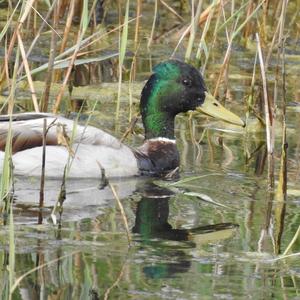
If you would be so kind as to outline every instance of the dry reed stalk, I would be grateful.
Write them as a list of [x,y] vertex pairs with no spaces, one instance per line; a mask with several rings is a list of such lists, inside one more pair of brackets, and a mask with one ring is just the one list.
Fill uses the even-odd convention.
[[[4,58],[7,63],[10,59],[15,43],[17,39],[17,33],[16,28],[13,34],[9,44],[8,49],[5,53],[5,58]],[[0,83],[4,82],[4,77],[5,79],[6,73],[5,68],[3,68],[2,72],[0,74]]]
[[[132,60],[130,71],[129,86],[130,100],[130,104],[132,104],[132,91],[131,86],[134,81],[135,81],[136,77],[137,58],[137,56],[139,45],[137,45],[135,49],[135,52],[133,57]],[[130,113],[129,120],[131,120],[132,114],[132,109],[130,105]]]
[[37,8],[37,0],[34,4],[33,20],[33,35],[36,36],[37,30],[37,12],[36,14]]
[[171,58],[173,58],[174,57],[179,46],[185,37],[190,31],[191,27],[191,24],[190,24],[181,35],[181,36],[177,44],[174,49],[172,55],[171,53]]
[[47,120],[46,117],[43,121],[43,133],[42,137],[43,141],[42,145],[43,149],[42,154],[42,167],[41,174],[40,187],[39,196],[40,194],[39,203],[39,210],[40,208],[38,219],[38,224],[42,224],[43,217],[42,215],[42,211],[41,211],[44,205],[44,195],[45,177],[45,168],[46,150],[46,144],[47,126]]
[[56,98],[56,100],[54,104],[53,113],[57,113],[59,109],[65,89],[69,80],[73,67],[79,51],[82,45],[81,44],[83,40],[83,38],[89,23],[91,15],[88,15],[88,0],[84,0],[82,3],[81,15],[80,28],[78,32],[76,45],[75,45],[74,49],[72,48],[74,51],[71,57],[68,68],[64,77],[64,79],[62,85]]
[[[177,50],[179,46],[185,37],[190,33],[192,25],[192,23],[190,23],[186,28],[185,26],[181,32],[180,37],[178,42],[172,53],[171,58],[174,57]],[[218,0],[215,5],[214,3],[212,4],[201,13],[199,19],[199,25],[206,21],[212,9],[213,9],[217,6],[220,7],[220,0]],[[219,17],[217,18],[217,22],[218,24]],[[226,0],[225,3],[227,2]]]
[[[8,211],[9,213],[9,253],[8,262],[9,280],[9,289],[10,291],[12,287],[15,280],[16,272],[16,268],[15,270],[16,264],[16,242],[14,222],[13,213],[13,207],[12,202],[10,202]],[[11,296],[9,296],[9,300],[12,300]]]
[[239,17],[238,17],[234,25],[232,32],[230,36],[229,35],[226,28],[226,35],[228,43],[227,49],[224,57],[222,65],[220,71],[215,88],[213,96],[216,97],[218,92],[219,86],[223,77],[224,73],[226,74],[228,70],[229,63],[231,52],[233,40],[235,36],[235,34],[234,33],[238,23],[239,19]]
[[[127,0],[125,9],[124,22],[124,27],[121,34],[121,31],[119,31],[119,54],[118,69],[119,73],[118,84],[118,90],[116,106],[115,119],[116,125],[116,130],[117,130],[119,118],[120,108],[121,93],[122,81],[123,71],[122,73],[124,61],[126,53],[126,49],[128,40],[128,22],[129,14],[130,0]],[[119,7],[120,16],[121,14],[121,7]]]
[[126,232],[128,241],[129,248],[131,245],[131,237],[129,228],[127,219],[123,206],[115,189],[113,185],[109,182],[108,183],[108,184],[114,196],[115,200],[116,200],[122,216]]
[[182,22],[184,22],[184,19],[170,6],[164,1],[162,0],[160,0],[160,3],[164,6],[175,16]]
[[282,233],[283,233],[286,208],[287,186],[287,149],[288,145],[286,141],[286,128],[285,117],[283,114],[282,127],[282,139],[281,152],[280,165],[279,178],[276,193],[276,205],[274,214],[275,224],[274,228],[275,234],[275,253],[278,254],[280,253],[280,246]]
[[[284,83],[283,87],[285,88],[285,73],[284,60],[285,56],[284,49],[284,29],[285,25],[286,13],[288,2],[288,0],[282,0],[282,6],[280,18],[280,23],[279,40],[279,45],[281,44],[283,48],[282,47],[283,63],[283,75]],[[284,100],[285,102],[285,99]]]
[[230,42],[229,31],[228,33],[227,22],[226,15],[224,7],[225,5],[222,0],[221,1],[221,9],[225,25],[225,32],[228,45]]
[[187,62],[191,59],[191,55],[195,38],[197,31],[198,26],[197,25],[197,21],[199,18],[201,14],[201,12],[203,0],[199,0],[195,14],[195,9],[194,7],[196,5],[194,4],[194,0],[192,0],[192,10],[191,21],[190,34],[188,43],[185,55],[185,61]]
[[274,122],[273,113],[274,107],[268,97],[267,86],[266,72],[263,57],[260,40],[258,33],[256,33],[256,37],[258,53],[259,60],[260,64],[261,74],[263,85],[263,94],[265,115],[266,129],[267,150],[268,152],[268,180],[269,188],[273,189],[274,185],[274,152],[275,134],[274,130],[275,126]]
[[[22,16],[20,17],[12,36],[6,55],[5,59],[8,61],[9,61],[17,39],[17,33],[21,31],[21,27],[22,27],[25,21],[28,16],[35,1],[36,0],[29,0],[25,5]],[[0,74],[0,83],[3,82],[3,81],[5,77],[5,70],[4,68]]]
[[152,25],[151,32],[147,45],[148,50],[150,49],[154,34],[155,26],[157,18],[158,8],[158,0],[155,0],[154,16]]
[[70,32],[71,27],[75,9],[75,1],[77,0],[71,0],[69,5],[68,14],[65,26],[63,37],[60,48],[60,54],[63,52],[66,46],[69,32]]
[[265,1],[262,7],[263,8],[262,23],[261,32],[261,36],[262,34],[265,39],[266,35],[266,28],[267,24],[268,8],[268,0],[265,0]]
[[33,81],[31,76],[29,64],[27,59],[25,50],[21,36],[19,31],[17,31],[18,44],[19,46],[20,51],[24,64],[26,74],[30,89],[35,112],[39,112],[38,100],[37,99],[34,87]]
[[[0,213],[5,213],[3,216],[3,224],[6,225],[8,212],[10,215],[10,226],[13,222],[12,213],[12,205],[13,175],[12,152],[12,138],[13,140],[12,132],[12,116],[14,105],[17,71],[19,63],[20,50],[21,49],[17,48],[16,56],[15,60],[13,76],[11,82],[11,87],[9,95],[7,100],[8,104],[9,124],[6,140],[6,142],[0,180]],[[10,272],[14,271],[14,267],[12,270],[10,267]],[[10,285],[12,284],[12,280],[10,280]],[[14,232],[10,230],[13,234]]]
[[8,7],[9,11],[12,11],[13,9],[12,1],[10,0],[8,0],[7,3],[8,3]]
[[[77,0],[71,0],[69,5],[68,14],[67,18],[63,35],[63,37],[60,48],[60,53],[61,55],[64,51],[68,40],[73,18],[75,10],[75,1]],[[62,71],[59,70],[55,71],[54,80],[56,83],[59,79],[61,74],[61,72]]]
[[279,177],[276,194],[275,225],[276,240],[275,249],[276,254],[280,253],[280,244],[284,226],[285,211],[287,194],[287,148],[288,146],[286,136],[286,82],[285,59],[285,44],[284,31],[286,11],[288,0],[283,0],[281,14],[279,22],[280,23],[280,27],[278,39],[278,43],[281,47],[278,47],[277,58],[277,72],[278,76],[276,76],[275,83],[279,82],[279,65],[281,59],[281,66],[282,88],[282,140],[281,151],[280,166]]
[[[129,19],[127,23],[124,23],[107,32],[103,33],[98,37],[94,39],[99,33],[99,32],[94,33],[94,34],[86,38],[82,44],[81,45],[81,50],[85,48],[89,47],[100,40],[101,39],[110,34],[116,31],[120,31],[126,24],[129,24],[137,19],[142,17],[142,15],[137,16],[137,17],[130,20]],[[61,58],[69,54],[70,49],[69,49],[63,53],[56,58]],[[71,49],[73,48],[75,47],[71,47]],[[88,41],[93,40],[90,42]]]
[[265,64],[265,68],[268,69],[271,56],[272,56],[272,54],[275,44],[276,39],[278,35],[280,28],[280,22],[278,22],[277,25],[276,29],[273,36],[271,44],[269,45],[269,49],[268,53],[266,57]]
[[139,36],[140,20],[140,19],[141,18],[137,17],[141,15],[142,4],[142,0],[135,0],[137,1],[136,8],[136,16],[137,16],[136,20],[135,29],[134,44],[134,48],[137,49]]
[[[39,29],[36,34],[34,39],[29,47],[27,51],[26,56],[28,58],[36,43],[41,34],[42,30],[44,29],[45,25],[48,25],[51,29],[51,25],[46,21],[48,20],[57,1],[58,0],[54,0],[45,17],[46,18],[42,18],[43,21]],[[24,63],[22,62],[18,70],[18,75],[22,72],[24,65]]]
[[132,60],[129,77],[128,87],[129,99],[129,115],[128,119],[130,123],[132,119],[132,106],[133,102],[132,83],[135,77],[136,65],[136,54],[135,54]]
[[[4,75],[5,77],[2,79],[6,78],[7,82],[8,91],[11,87],[10,86],[9,69],[7,55],[7,38],[5,41],[5,46],[4,51],[5,49],[4,56],[4,71],[3,69]],[[0,91],[1,89],[1,78],[0,79]],[[1,77],[1,73],[0,76]]]
[[[218,80],[217,81],[219,85],[223,76],[224,80],[224,84],[225,88],[224,93],[224,102],[227,94],[228,84],[228,79],[229,63],[232,46],[233,40],[236,35],[235,32],[240,16],[238,13],[235,23],[232,27],[230,37],[228,31],[227,26],[225,26],[225,30],[228,44],[228,51],[226,51],[226,53],[223,64],[224,68],[221,68],[221,72],[220,72]],[[234,6],[235,2],[233,1],[232,0],[231,10],[231,14],[233,17],[234,13]],[[226,21],[225,13],[224,9],[224,5],[223,5],[222,6],[222,10],[224,18],[225,23]],[[218,86],[216,86],[214,93],[216,97]],[[222,0],[222,5],[223,3],[223,1]]]
[[14,68],[13,77],[11,81],[11,87],[10,92],[8,98],[8,114],[11,115],[13,114],[14,103],[16,87],[17,71],[18,66],[19,64],[20,48],[18,47],[16,56],[15,61]]
[[200,64],[201,56],[201,51],[203,48],[206,56],[208,55],[208,50],[206,53],[205,49],[207,49],[205,41],[206,36],[210,26],[212,18],[215,12],[215,6],[216,8],[215,4],[209,12],[202,32],[196,55],[196,59],[198,62],[198,64]]
[[25,21],[30,13],[32,8],[33,8],[35,0],[28,0],[26,4],[25,5],[24,11],[21,17],[20,17],[18,26],[22,26]]
[[[24,23],[25,33],[23,34],[23,38],[28,39],[29,35],[29,30],[32,29],[32,23],[31,18],[32,20],[32,14],[35,13],[31,10],[26,20],[26,26]],[[35,1],[34,5],[36,3]]]
[[[285,19],[286,13],[286,8],[288,4],[288,0],[282,0],[281,6],[282,8],[280,16],[279,21],[277,24],[277,26],[274,34],[272,40],[270,48],[269,46],[269,51],[266,60],[266,69],[268,66],[269,62],[275,43],[278,34],[278,39],[277,46],[281,45],[284,33],[283,34],[284,28]],[[279,56],[279,52],[278,50],[278,54]]]
[[82,33],[78,32],[76,47],[70,60],[68,68],[64,77],[64,79],[62,85],[56,98],[56,100],[54,104],[53,111],[54,114],[57,114],[61,103],[64,92],[65,89],[69,80],[73,67],[75,61],[78,53],[79,52],[80,44],[81,34]]
[[[45,21],[47,25],[51,28],[51,30],[55,31],[58,36],[60,37],[60,34],[46,21]],[[39,16],[42,20],[45,20],[43,16],[36,10],[35,9],[36,8],[32,7],[33,10],[35,10],[35,11]],[[52,9],[54,8],[54,4],[56,4],[56,1],[60,1],[58,0],[54,0],[54,1],[51,7],[49,8]]]
[[[243,36],[245,40],[245,44],[246,43],[248,39],[252,29],[252,27],[250,23],[246,24],[246,25],[244,29]],[[248,18],[253,11],[254,9],[254,0],[250,0],[248,4],[247,12],[246,14],[246,18]]]
[[[248,122],[250,111],[253,111],[255,114],[254,105],[255,105],[254,100],[254,95],[255,81],[256,69],[258,54],[258,52],[256,51],[254,63],[252,75],[251,84],[251,88],[247,101],[246,121],[246,132],[248,129]],[[265,123],[264,124],[265,126]]]
[[[79,42],[80,50],[84,49],[91,46],[92,45],[97,42],[101,39],[110,34],[116,31],[117,31],[121,30],[119,29],[125,26],[125,24],[120,25],[122,26],[118,26],[111,30],[107,32],[99,34],[99,32],[97,32],[87,37],[81,41]],[[64,52],[56,57],[55,64],[59,62],[65,61],[71,59],[73,54],[72,54],[78,45],[77,44],[73,46],[64,51]],[[32,70],[31,73],[34,74],[41,71],[41,70],[45,70],[47,68],[48,64],[47,63],[37,68]],[[89,52],[87,52],[81,53],[83,52],[78,52],[77,57],[85,54]],[[128,24],[136,20],[136,18],[132,18],[134,19],[129,20],[127,24]],[[136,17],[140,19],[141,16]],[[68,57],[66,56],[71,55]],[[23,78],[19,79],[22,80]]]
[[213,35],[213,39],[209,48],[208,53],[206,57],[205,61],[202,68],[202,72],[204,75],[206,68],[209,58],[210,54],[210,50],[214,48],[217,38],[217,34],[219,26],[220,18],[221,18],[221,14],[222,10],[221,11],[221,7],[219,4],[217,12],[217,17],[216,21]]
[[[40,198],[39,205],[40,211],[43,207],[44,201],[44,192],[45,174],[45,168],[46,150],[46,140],[49,129],[55,125],[56,118],[55,120],[53,120],[47,127],[47,120],[45,117],[43,124],[42,144],[43,149],[42,156],[42,168],[41,172],[40,189]],[[39,218],[39,224],[41,224],[40,221],[41,221]]]
[[41,111],[43,112],[47,112],[48,108],[50,91],[53,75],[54,64],[56,53],[57,39],[57,35],[55,31],[58,25],[59,17],[60,0],[58,0],[53,15],[53,26],[54,30],[52,30],[51,35],[50,51],[48,64],[48,68],[46,77],[45,82],[45,89],[41,100],[40,107]]
[[[214,10],[217,5],[218,7],[221,3],[221,0],[218,0],[208,6],[201,14],[199,18],[198,24],[200,25],[205,22],[206,22],[206,21],[208,17],[211,12],[211,10]],[[225,0],[224,3],[224,5],[229,1]]]

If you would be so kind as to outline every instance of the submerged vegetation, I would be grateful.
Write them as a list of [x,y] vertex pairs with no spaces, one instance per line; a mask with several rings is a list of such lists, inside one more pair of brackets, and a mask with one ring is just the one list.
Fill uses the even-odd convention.
[[[243,298],[248,291],[256,299],[283,298],[296,299],[300,292],[299,253],[300,238],[299,137],[300,1],[236,0],[161,0],[141,1],[88,0],[18,1],[0,1],[0,112],[9,116],[13,125],[12,114],[27,111],[59,113],[75,118],[77,122],[103,127],[130,144],[138,144],[143,139],[137,106],[143,84],[157,63],[170,58],[183,60],[199,69],[208,82],[208,88],[221,103],[232,108],[244,118],[247,126],[243,129],[211,121],[192,112],[176,120],[176,133],[182,156],[179,179],[162,180],[108,181],[104,174],[100,182],[75,182],[66,187],[68,165],[63,182],[46,181],[42,172],[41,179],[14,177],[12,158],[12,124],[6,137],[5,148],[0,144],[1,179],[0,192],[1,227],[0,240],[1,282],[0,289],[1,299],[26,299],[25,292],[31,300],[43,297],[62,299],[157,298],[181,296],[186,299],[199,298],[201,294],[211,298]],[[69,149],[72,164],[72,136],[67,136],[63,128],[58,128],[61,144]],[[49,129],[54,124],[44,124],[44,142]],[[237,276],[236,283],[226,287],[226,282]],[[267,289],[258,293],[260,286]],[[254,271],[260,280],[252,277]]]

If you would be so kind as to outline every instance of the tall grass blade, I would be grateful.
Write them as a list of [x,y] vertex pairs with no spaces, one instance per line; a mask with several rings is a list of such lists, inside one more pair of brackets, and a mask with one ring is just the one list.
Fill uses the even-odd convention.
[[[13,177],[12,170],[12,123],[11,114],[13,113],[15,93],[16,87],[16,80],[17,72],[19,64],[19,54],[20,52],[18,47],[17,49],[15,62],[13,76],[11,83],[10,93],[7,100],[8,104],[8,114],[10,114],[9,126],[7,135],[6,139],[5,150],[3,158],[3,163],[1,179],[0,192],[0,205],[3,209],[3,201],[7,201],[6,202],[5,208],[8,213],[10,199],[9,195],[11,191],[12,183],[12,175]],[[3,106],[0,111],[2,110]]]
[[267,144],[267,148],[269,153],[273,153],[273,148],[274,144],[272,143],[273,139],[272,138],[272,129],[271,131],[273,124],[273,117],[272,117],[270,104],[268,98],[267,85],[266,72],[263,57],[260,41],[260,39],[258,33],[256,33],[256,38],[258,51],[258,55],[260,64],[261,74],[263,84],[264,104],[265,110],[266,128]]
[[[100,36],[98,31],[79,42],[80,48],[81,50],[92,45],[94,43],[95,43],[109,34],[114,32],[125,26],[125,25],[130,23],[141,17],[141,16],[136,17],[138,18],[134,18],[128,21],[128,23],[119,26],[110,31],[103,34],[101,30],[100,34]],[[69,64],[70,59],[71,61],[71,57],[70,57],[63,59],[65,57],[73,53],[76,48],[78,44],[77,42],[77,44],[69,48],[59,55],[56,56],[54,64],[54,68],[66,68]],[[31,70],[30,74],[33,75],[43,71],[47,69],[49,64],[45,63],[43,65]],[[104,60],[104,58],[108,59],[120,54],[115,54],[112,54],[104,55],[103,58],[94,58],[93,61],[99,61]],[[77,64],[86,63],[84,61],[75,59],[74,64],[79,65]],[[26,75],[25,75],[18,79],[19,82],[27,77],[27,75]],[[65,64],[61,67],[60,64]],[[87,60],[90,58],[86,58]]]
[[215,11],[216,4],[218,0],[214,0],[213,4],[212,2],[212,6],[211,10],[210,10],[206,21],[204,27],[198,47],[196,55],[196,60],[199,62],[201,58],[201,50],[203,50],[206,58],[208,58],[209,52],[207,45],[205,41],[206,35],[209,29],[211,21]]
[[54,29],[56,28],[53,28],[41,14],[33,7],[32,8],[39,16],[49,27],[62,41],[62,38],[60,34]]
[[32,78],[30,73],[30,69],[29,64],[27,59],[25,50],[21,36],[19,30],[17,32],[18,43],[21,54],[23,61],[25,69],[27,76],[27,78],[31,92],[33,104],[34,106],[35,112],[39,112],[38,100],[37,99],[36,95]]
[[230,16],[218,29],[217,31],[219,32],[220,31],[228,25],[234,20],[236,16],[240,14],[244,8],[248,5],[250,1],[249,1],[244,4],[236,11],[231,15]]
[[88,0],[84,0],[83,2],[82,17],[81,24],[82,32],[82,36],[83,36],[88,26],[90,20],[88,10]]
[[240,33],[240,32],[249,21],[257,12],[263,4],[266,1],[264,0],[260,3],[259,3],[255,9],[245,20],[235,31],[233,34],[232,40],[233,39]]
[[21,1],[22,0],[19,0],[15,6],[15,7],[9,18],[5,24],[1,32],[0,33],[0,42],[1,42],[11,24],[15,13],[18,8]]
[[149,48],[150,49],[154,34],[155,27],[157,18],[158,10],[158,0],[155,0],[154,17],[152,25],[150,37],[147,45],[148,50],[149,52]]
[[23,10],[23,14],[21,16],[19,20],[20,25],[22,25],[25,21],[27,17],[30,13],[32,8],[35,1],[36,0],[28,0],[30,1],[25,1],[23,2],[25,6]]
[[82,41],[88,25],[90,18],[88,12],[88,0],[84,0],[83,3],[83,8],[81,17],[80,30],[77,37],[77,42],[73,53],[66,73],[64,78],[63,83],[57,96],[56,99],[53,110],[53,113],[57,113],[59,109],[66,86],[68,82],[74,65],[74,61],[75,61],[79,51],[80,47]]
[[116,120],[120,119],[119,118],[120,102],[121,93],[122,77],[122,72],[123,64],[125,56],[128,38],[128,28],[129,10],[129,6],[130,2],[131,1],[127,0],[126,5],[125,15],[124,22],[124,26],[122,32],[121,39],[119,42],[119,76],[118,89],[118,93],[116,109]]
[[9,267],[8,265],[9,273],[9,281],[10,291],[10,295],[12,295],[11,291],[15,281],[15,240],[14,227],[13,212],[13,208],[11,203],[10,202],[9,209]]
[[[11,151],[12,135],[11,120],[9,123],[9,127],[6,142],[5,151],[3,159],[3,165],[1,177],[0,196],[0,207],[3,208],[3,204],[4,200],[6,202],[8,198],[8,196],[11,190],[12,182],[12,170]],[[5,205],[6,210],[8,209],[8,205]]]
[[203,0],[199,0],[196,12],[196,14],[194,14],[194,1],[192,1],[192,11],[191,26],[190,35],[189,39],[188,44],[185,55],[185,61],[187,61],[187,62],[191,59],[191,55],[194,42],[197,30],[198,25],[198,21],[200,16],[202,5]]
[[[57,36],[55,30],[53,29],[51,33],[50,51],[48,63],[48,68],[47,73],[45,79],[45,87],[40,103],[40,108],[42,112],[47,112],[49,103],[49,100],[50,90],[53,78],[53,66],[57,49]],[[53,28],[57,28],[58,23],[59,19],[59,2],[57,2],[53,15]]]
[[[259,34],[257,32],[256,36],[258,55],[260,66],[263,89],[263,93],[264,109],[265,114],[266,134],[266,138],[268,157],[267,156],[268,162],[268,189],[271,190],[274,188],[274,154],[275,134],[275,130],[274,108],[274,103],[271,102],[268,96],[267,80],[266,75],[266,71],[263,56],[260,40]],[[274,196],[269,193],[268,194],[269,198]]]

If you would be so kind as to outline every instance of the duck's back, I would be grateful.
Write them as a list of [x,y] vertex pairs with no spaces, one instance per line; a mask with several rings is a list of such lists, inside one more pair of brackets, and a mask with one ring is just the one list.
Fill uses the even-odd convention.
[[[43,148],[43,133],[44,119],[47,118],[47,126],[51,125],[47,133],[46,144],[45,172],[47,177],[63,177],[65,166],[69,162],[70,167],[68,177],[101,177],[101,168],[105,170],[106,176],[111,177],[115,177],[132,176],[138,173],[137,163],[133,153],[130,148],[119,142],[116,138],[101,130],[90,126],[82,126],[75,123],[71,120],[48,114],[23,114],[14,116],[12,128],[13,135],[12,144],[14,174],[19,175],[40,176],[41,172]],[[1,117],[0,122],[0,164],[1,171],[4,157],[4,152],[9,124],[7,117]],[[71,150],[67,146],[59,145],[59,138],[63,139],[69,137],[73,139]]]

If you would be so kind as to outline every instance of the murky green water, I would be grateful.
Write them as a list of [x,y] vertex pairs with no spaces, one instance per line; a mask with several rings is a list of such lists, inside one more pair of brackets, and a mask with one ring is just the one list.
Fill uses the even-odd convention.
[[[300,117],[298,108],[299,98],[299,42],[294,35],[288,42],[286,59],[288,108],[287,112],[288,156],[288,194],[285,210],[279,223],[276,213],[278,205],[267,189],[267,169],[265,135],[263,130],[259,133],[233,127],[199,117],[189,120],[187,116],[178,116],[176,124],[176,133],[181,156],[180,179],[191,179],[179,185],[172,181],[163,182],[152,178],[131,178],[112,181],[125,209],[132,240],[129,248],[122,215],[109,187],[99,191],[99,182],[95,180],[73,180],[68,182],[61,227],[53,225],[50,214],[57,197],[61,182],[50,180],[46,182],[45,208],[43,215],[43,225],[37,225],[38,219],[39,180],[29,178],[16,178],[16,191],[14,209],[16,255],[15,260],[16,279],[31,270],[23,279],[13,295],[13,299],[300,299],[300,256],[277,261],[276,251],[284,252],[300,225],[300,189],[299,182],[300,166],[299,123]],[[255,51],[236,44],[232,53],[229,72],[229,99],[227,106],[244,118],[245,112],[244,98],[249,94]],[[151,62],[143,40],[138,61],[137,81],[145,80],[151,65],[169,57],[177,43],[167,39],[168,45],[153,44]],[[0,228],[0,295],[5,299],[9,289],[9,274],[6,268],[9,257],[9,227]],[[91,119],[93,124],[114,133],[114,104],[104,102],[97,106],[107,117],[103,118],[97,114]],[[205,73],[208,86],[213,87],[226,50],[224,39],[216,44],[219,48]],[[278,121],[275,158],[277,179],[280,157],[281,127]],[[121,136],[127,126],[128,109],[127,104],[123,104],[121,118],[124,122],[116,135]],[[139,145],[143,139],[138,135],[127,140],[128,144]],[[144,12],[151,27],[152,3]],[[168,24],[162,12],[160,27],[161,33]],[[269,87],[271,95],[274,87],[274,74],[270,74]],[[293,247],[293,252],[299,252],[300,242],[299,237]],[[183,57],[185,47],[178,50],[178,57]],[[257,72],[257,89],[261,83]],[[141,122],[136,126],[141,129]]]
[[[153,179],[124,179],[113,182],[122,199],[133,240],[129,249],[122,217],[109,188],[102,191],[97,190],[98,181],[75,181],[69,183],[61,230],[51,224],[49,214],[50,208],[46,209],[44,225],[36,225],[38,216],[37,202],[39,184],[35,190],[23,179],[18,180],[23,189],[18,191],[15,207],[16,277],[37,266],[46,263],[45,267],[25,277],[15,295],[15,299],[100,299],[107,295],[111,299],[299,299],[300,264],[298,257],[276,262],[274,253],[275,241],[275,203],[268,203],[265,172],[256,176],[265,151],[264,144],[246,165],[242,154],[245,143],[244,134],[231,132],[225,134],[217,130],[209,129],[209,141],[206,137],[201,145],[195,146],[188,139],[186,118],[178,122],[178,134],[182,157],[181,178],[201,177],[176,187],[162,188],[153,185]],[[284,218],[284,226],[280,246],[285,249],[299,226],[299,194],[288,196]],[[297,146],[290,135],[288,183],[299,193],[297,155]],[[47,208],[57,199],[59,182],[52,181],[48,183]],[[8,252],[6,228],[2,228],[1,260],[6,261]],[[219,206],[185,194],[192,191],[199,194],[202,198],[211,197]],[[8,281],[7,272],[1,270],[3,292]],[[249,147],[256,145],[255,136],[247,141]],[[202,126],[195,129],[199,135],[203,130]],[[218,143],[222,136],[223,146]],[[299,249],[299,241],[294,247]]]

